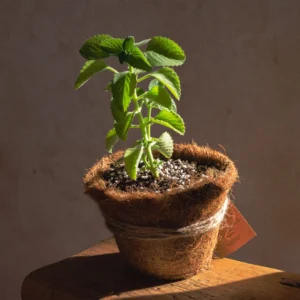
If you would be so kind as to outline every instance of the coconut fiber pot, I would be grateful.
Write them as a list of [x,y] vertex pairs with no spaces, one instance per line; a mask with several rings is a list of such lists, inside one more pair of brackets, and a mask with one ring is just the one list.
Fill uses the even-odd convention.
[[[227,197],[238,176],[234,164],[227,156],[207,147],[201,147],[194,144],[176,144],[174,150],[173,159],[196,161],[198,165],[207,167],[206,177],[194,182],[185,189],[172,189],[168,192],[161,194],[145,192],[125,192],[112,188],[107,188],[102,174],[110,168],[111,164],[123,155],[122,151],[103,158],[89,170],[84,179],[86,193],[97,202],[105,218],[108,228],[113,232],[121,254],[131,265],[145,273],[161,278],[171,280],[187,278],[209,267],[218,236],[220,221],[207,231],[190,230],[194,224],[202,223],[214,217],[226,208]],[[188,231],[182,230],[188,228]]]

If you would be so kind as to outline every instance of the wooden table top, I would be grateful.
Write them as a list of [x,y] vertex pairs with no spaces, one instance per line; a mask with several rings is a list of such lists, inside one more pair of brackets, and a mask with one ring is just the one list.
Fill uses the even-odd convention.
[[193,300],[215,300],[219,299],[246,300],[264,299],[269,300],[289,300],[300,299],[300,275],[260,266],[245,263],[229,259],[213,259],[212,268],[189,279],[173,282],[167,282],[148,277],[132,269],[124,263],[118,252],[117,247],[113,239],[108,239],[68,259],[46,266],[31,273],[25,278],[22,288],[22,300],[80,300],[116,299]]

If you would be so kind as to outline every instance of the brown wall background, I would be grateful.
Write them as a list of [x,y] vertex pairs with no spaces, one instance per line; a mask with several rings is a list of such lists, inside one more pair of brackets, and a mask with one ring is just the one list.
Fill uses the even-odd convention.
[[86,38],[97,33],[107,33],[117,36],[135,35],[139,40],[155,35],[167,36],[177,41],[186,51],[188,62],[177,70],[182,79],[183,97],[178,110],[186,121],[187,133],[184,137],[173,135],[177,142],[189,142],[193,139],[200,144],[208,144],[216,149],[221,143],[240,169],[241,183],[235,187],[235,200],[239,208],[258,233],[258,237],[232,256],[253,263],[300,272],[299,250],[300,166],[299,116],[300,108],[300,2],[296,0],[244,1],[123,0],[95,1],[72,0],[52,1],[30,0],[2,0],[0,6],[1,27],[0,86],[1,103],[0,114],[0,178],[1,194],[0,213],[0,262],[1,298],[18,300],[21,281],[25,274],[38,267],[68,256],[110,235],[106,229],[95,205],[82,194],[81,178],[84,171],[105,153],[104,135],[112,125],[108,105],[109,97],[102,92],[111,75],[103,73],[78,92],[73,90],[73,83],[83,61],[77,51]]

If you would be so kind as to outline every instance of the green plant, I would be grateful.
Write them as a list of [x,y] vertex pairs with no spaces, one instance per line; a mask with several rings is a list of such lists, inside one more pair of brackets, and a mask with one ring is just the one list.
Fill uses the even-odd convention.
[[[180,79],[172,67],[182,65],[186,59],[185,54],[181,47],[173,41],[164,37],[155,37],[136,43],[134,37],[130,36],[124,39],[112,37],[108,35],[101,34],[89,38],[80,49],[80,53],[87,61],[82,68],[76,81],[75,88],[79,88],[98,72],[108,70],[114,73],[113,79],[105,89],[112,92],[111,105],[111,110],[114,120],[114,128],[109,131],[106,137],[106,148],[110,153],[118,140],[126,140],[129,129],[138,127],[141,131],[142,138],[136,141],[132,148],[128,148],[124,153],[124,161],[126,170],[131,179],[136,179],[139,163],[143,160],[145,168],[150,170],[155,177],[159,177],[158,167],[161,161],[153,157],[153,151],[157,150],[167,158],[171,158],[173,151],[173,141],[169,133],[165,132],[158,138],[151,137],[151,126],[156,123],[171,129],[180,134],[185,134],[185,127],[183,119],[177,113],[176,104],[171,95],[176,99],[180,100],[181,92]],[[120,64],[128,63],[128,70],[119,72],[105,63],[104,59],[112,56],[118,57]],[[137,86],[146,79],[152,79],[149,84],[147,92]],[[160,110],[153,118],[152,109]],[[143,116],[142,112],[145,106],[148,116]],[[139,124],[132,124],[137,116]],[[145,46],[145,51],[141,50]]]

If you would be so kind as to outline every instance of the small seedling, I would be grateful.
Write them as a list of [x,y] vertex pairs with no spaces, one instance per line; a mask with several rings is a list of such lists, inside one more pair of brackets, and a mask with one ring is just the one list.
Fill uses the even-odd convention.
[[[124,155],[125,170],[132,179],[136,179],[140,161],[144,162],[144,167],[149,170],[155,177],[159,177],[158,167],[161,163],[160,159],[154,158],[153,151],[158,151],[167,158],[171,158],[173,151],[173,140],[168,132],[164,132],[158,139],[151,136],[151,125],[156,124],[162,125],[182,135],[186,132],[183,119],[177,113],[176,104],[172,97],[179,101],[181,94],[180,79],[172,67],[182,65],[186,59],[185,54],[181,47],[173,41],[164,37],[155,37],[136,43],[134,37],[130,36],[124,39],[112,37],[108,35],[101,34],[89,38],[80,49],[80,53],[87,61],[82,68],[76,81],[74,88],[78,89],[94,75],[102,71],[107,70],[114,73],[113,79],[105,89],[112,92],[111,105],[111,110],[114,120],[114,127],[106,134],[106,148],[111,153],[114,146],[120,139],[126,141],[129,129],[140,129],[142,138],[134,143],[133,147],[125,150]],[[105,59],[113,56],[118,57],[120,64],[127,63],[128,71],[119,72],[106,64]],[[148,90],[144,90],[138,85],[146,79],[151,79]],[[142,112],[145,106],[148,115],[143,116]],[[159,111],[153,118],[152,114],[153,110]],[[135,119],[139,120],[138,124],[134,124]]]

